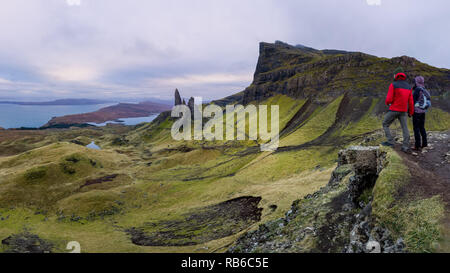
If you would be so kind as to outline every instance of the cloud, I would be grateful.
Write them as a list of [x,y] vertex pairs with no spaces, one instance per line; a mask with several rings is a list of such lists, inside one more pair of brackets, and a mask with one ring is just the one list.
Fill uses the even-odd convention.
[[0,78],[0,84],[11,84],[12,82],[11,81],[6,79]]
[[238,74],[227,74],[219,73],[217,74],[200,74],[188,75],[180,77],[169,78],[165,79],[164,78],[155,80],[150,82],[155,82],[160,85],[177,86],[189,86],[207,84],[230,84],[247,83],[251,82],[252,78],[252,73]]
[[371,6],[380,6],[381,4],[381,0],[366,0],[367,4]]
[[81,0],[66,0],[67,4],[67,5],[72,6],[80,6],[81,4]]
[[[262,41],[270,42],[280,40],[293,44],[303,44],[320,49],[331,48],[359,51],[386,57],[409,55],[435,66],[450,67],[450,37],[442,34],[442,27],[449,24],[447,13],[450,3],[445,0],[418,1],[414,0],[385,1],[380,5],[381,1],[329,0],[308,1],[286,0],[282,4],[274,0],[219,0],[215,1],[203,0],[178,1],[174,0],[81,0],[16,0],[1,2],[0,14],[0,96],[67,96],[74,97],[89,96],[140,97],[161,96],[171,97],[175,87],[180,88],[185,96],[204,96],[212,99],[226,96],[243,90],[251,81],[258,55],[258,43]],[[378,5],[374,9],[368,5]]]
[[59,67],[53,68],[43,73],[51,78],[58,81],[73,82],[87,82],[96,80],[100,77],[100,73],[91,67],[78,67],[74,66],[70,67],[71,66],[67,67]]

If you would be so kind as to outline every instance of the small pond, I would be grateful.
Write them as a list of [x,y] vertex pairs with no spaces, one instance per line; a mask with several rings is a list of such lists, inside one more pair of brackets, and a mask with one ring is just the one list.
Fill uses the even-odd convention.
[[101,149],[98,145],[97,146],[93,140],[91,143],[86,146],[88,148],[97,150],[101,150]]

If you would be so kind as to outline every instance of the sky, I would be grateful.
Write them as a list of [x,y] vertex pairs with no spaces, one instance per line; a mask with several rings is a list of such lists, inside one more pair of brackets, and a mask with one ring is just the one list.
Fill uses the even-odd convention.
[[39,100],[66,98],[104,98],[126,100],[151,98],[172,99],[175,87],[179,89],[183,97],[200,96],[206,100],[221,98],[243,90],[251,83],[258,56],[259,42],[272,42],[279,40],[292,44],[301,44],[319,49],[338,49],[363,52],[383,57],[412,56],[421,61],[437,67],[450,68],[450,16],[450,1],[446,0],[303,0],[161,0],[0,0],[0,99]]

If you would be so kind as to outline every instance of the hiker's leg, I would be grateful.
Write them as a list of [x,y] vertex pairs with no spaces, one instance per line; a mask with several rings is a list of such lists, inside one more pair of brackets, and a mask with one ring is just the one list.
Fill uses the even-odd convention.
[[389,127],[396,118],[398,113],[390,111],[386,113],[384,120],[382,124],[384,129],[387,140],[389,143],[394,144],[394,140],[390,131]]
[[420,120],[420,133],[422,137],[422,147],[426,147],[427,145],[427,135],[425,127],[425,121],[426,115],[427,114],[423,113]]
[[416,113],[413,116],[413,124],[415,143],[415,148],[417,149],[421,147],[421,138],[420,121],[420,114]]
[[410,141],[410,136],[407,124],[407,121],[408,117],[406,111],[405,113],[401,113],[399,116],[400,123],[402,128],[403,138],[403,149],[409,149]]

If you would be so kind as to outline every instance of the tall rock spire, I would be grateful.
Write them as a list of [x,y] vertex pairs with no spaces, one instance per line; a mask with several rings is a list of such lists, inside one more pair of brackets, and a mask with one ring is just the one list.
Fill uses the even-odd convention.
[[182,103],[181,97],[179,92],[177,88],[175,91],[175,106],[177,105],[181,105]]
[[191,97],[188,102],[188,106],[190,109],[192,114],[193,112],[194,114],[194,106],[195,104],[194,99],[195,98]]

